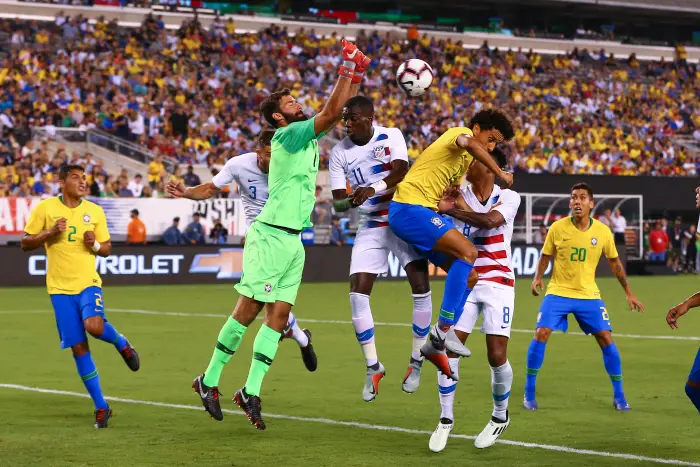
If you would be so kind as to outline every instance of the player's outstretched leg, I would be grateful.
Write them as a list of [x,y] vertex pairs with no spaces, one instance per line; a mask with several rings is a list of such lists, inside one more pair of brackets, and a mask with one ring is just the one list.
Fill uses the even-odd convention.
[[600,331],[594,335],[602,350],[604,366],[610,378],[613,389],[613,406],[616,410],[625,412],[630,410],[630,407],[626,400],[623,388],[622,377],[622,370],[620,354],[615,344],[612,339],[612,334],[608,331]]
[[301,329],[297,323],[296,319],[293,313],[290,312],[287,325],[282,334],[282,339],[287,338],[293,339],[298,345],[301,351],[303,361],[308,371],[313,372],[317,369],[317,357],[312,343],[311,332],[307,329]]
[[435,431],[431,436],[429,443],[429,449],[433,452],[441,452],[446,446],[449,435],[453,428],[454,424],[454,415],[453,408],[457,381],[454,377],[458,379],[459,365],[459,357],[451,357],[448,361],[453,378],[448,377],[442,372],[438,370],[438,386],[441,409],[441,413],[439,423]]
[[420,350],[426,342],[430,329],[430,325],[432,318],[432,302],[431,291],[421,294],[413,293],[413,299],[412,332],[413,336],[412,343],[412,351],[407,372],[402,383],[402,388],[405,393],[414,393],[419,388],[423,359]]
[[523,405],[526,410],[538,410],[538,405],[536,399],[536,379],[544,360],[546,345],[552,330],[547,328],[538,328],[528,348],[527,361],[525,392]]
[[89,349],[87,342],[83,342],[72,347],[73,355],[78,373],[82,380],[95,405],[95,428],[107,428],[109,419],[112,415],[112,412],[104,397],[101,389],[99,375]]
[[361,347],[366,363],[366,375],[362,393],[363,401],[369,402],[375,399],[379,391],[379,382],[385,377],[385,369],[378,359],[374,335],[374,322],[370,307],[370,298],[367,294],[356,292],[349,293],[352,312],[352,320],[356,335],[357,340]]
[[[126,338],[118,332],[110,322],[103,320],[102,332],[97,335],[97,332],[90,332],[90,328],[86,322],[86,330],[97,339],[113,344],[117,351],[119,352],[127,366],[133,371],[138,371],[140,367],[140,359],[138,354],[136,351]],[[100,319],[99,317],[95,317],[96,319]]]

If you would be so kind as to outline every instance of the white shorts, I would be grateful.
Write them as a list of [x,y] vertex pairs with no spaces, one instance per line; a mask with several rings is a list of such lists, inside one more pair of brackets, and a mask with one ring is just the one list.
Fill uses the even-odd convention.
[[398,258],[402,267],[412,262],[423,258],[420,254],[393,233],[389,227],[378,227],[376,228],[366,228],[358,230],[352,250],[350,270],[350,275],[360,272],[378,274],[387,273],[389,264],[388,259],[390,251]]
[[510,337],[511,328],[514,311],[514,287],[487,281],[479,281],[469,296],[463,312],[455,328],[464,332],[471,333],[479,316],[483,315],[481,333]]

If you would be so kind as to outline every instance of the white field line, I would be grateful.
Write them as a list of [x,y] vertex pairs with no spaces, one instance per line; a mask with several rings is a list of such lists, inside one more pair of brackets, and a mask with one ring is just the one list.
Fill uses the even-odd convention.
[[[226,318],[230,314],[194,313],[172,312],[150,310],[132,309],[117,309],[109,308],[106,313],[120,313],[185,317]],[[614,337],[663,340],[673,340],[700,341],[700,337],[692,336],[652,335],[644,335],[617,333],[613,332]],[[337,320],[305,319],[297,317],[297,322],[304,323],[334,324],[343,325],[352,325],[352,321]],[[46,313],[50,312],[47,310],[0,310],[0,314]],[[413,325],[409,322],[403,323],[374,321],[376,326],[410,327]],[[517,329],[513,328],[510,332],[534,334],[534,329]],[[565,334],[581,336],[586,336],[583,332],[570,331]]]
[[[700,467],[700,463],[664,458],[655,458],[631,454],[572,448],[564,446],[532,443],[499,439],[497,443],[507,445],[533,449],[538,449],[575,454],[631,460],[650,463],[697,467]],[[276,414],[264,413],[265,418],[280,419],[303,422],[307,422],[372,430],[427,436],[432,435],[431,431],[409,429],[398,427],[337,420],[325,418],[313,418]],[[105,397],[106,400],[124,403],[179,409],[203,411],[202,407],[198,405],[173,404],[161,402],[130,399],[114,397]],[[14,384],[0,383],[0,388],[49,394],[88,398],[88,394],[52,389],[47,389]],[[454,439],[475,440],[475,436],[455,434],[449,436]],[[243,412],[229,409],[221,409],[226,413],[236,415],[243,415]]]

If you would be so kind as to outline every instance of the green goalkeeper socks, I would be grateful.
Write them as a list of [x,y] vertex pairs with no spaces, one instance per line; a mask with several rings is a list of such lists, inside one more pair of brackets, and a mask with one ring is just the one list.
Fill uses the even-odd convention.
[[259,396],[261,388],[262,382],[271,364],[275,357],[279,344],[281,333],[275,331],[271,328],[263,324],[258,333],[255,339],[253,349],[253,357],[248,377],[245,386],[246,393],[252,395]]
[[246,331],[247,327],[236,321],[233,317],[229,317],[219,333],[217,344],[208,367],[205,372],[203,382],[206,386],[211,387],[218,386],[221,374],[225,365],[230,361],[233,355],[239,346]]

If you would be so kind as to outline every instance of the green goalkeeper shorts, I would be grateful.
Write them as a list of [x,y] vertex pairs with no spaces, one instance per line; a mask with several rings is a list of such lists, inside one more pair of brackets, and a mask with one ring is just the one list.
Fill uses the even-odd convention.
[[298,234],[290,233],[259,222],[254,221],[246,235],[243,260],[243,269],[240,282],[234,288],[242,295],[260,302],[270,303],[280,301],[294,305],[302,277],[305,260],[305,250]]

